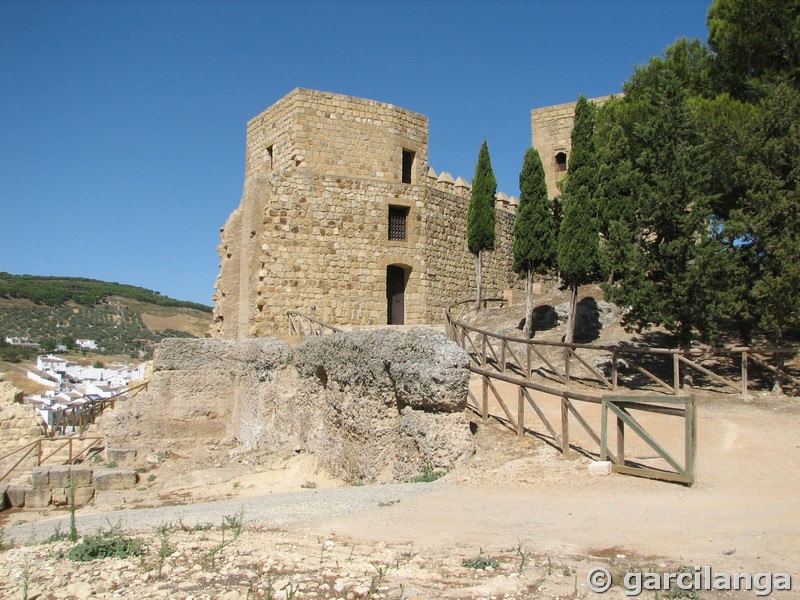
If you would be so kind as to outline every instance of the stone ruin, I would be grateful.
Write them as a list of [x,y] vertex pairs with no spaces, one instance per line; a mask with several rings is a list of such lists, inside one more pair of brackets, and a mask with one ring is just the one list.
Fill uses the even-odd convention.
[[135,448],[140,456],[173,453],[187,457],[193,449],[222,445],[230,449],[228,454],[249,453],[256,458],[283,452],[308,452],[317,455],[320,467],[349,483],[407,481],[431,471],[447,471],[475,452],[465,408],[469,376],[467,354],[440,333],[426,328],[414,328],[405,332],[389,329],[364,330],[303,339],[293,351],[288,344],[273,338],[239,340],[217,339],[164,339],[154,355],[155,369],[148,391],[105,413],[100,421],[109,447]]

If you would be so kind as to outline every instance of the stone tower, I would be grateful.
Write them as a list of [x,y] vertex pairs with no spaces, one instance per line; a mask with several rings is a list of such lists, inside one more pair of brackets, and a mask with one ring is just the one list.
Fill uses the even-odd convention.
[[[241,202],[221,231],[220,272],[216,285],[213,337],[242,338],[267,335],[286,330],[286,311],[301,310],[332,324],[374,325],[440,322],[446,305],[475,294],[473,258],[466,246],[466,215],[470,189],[466,181],[443,172],[437,177],[428,164],[428,119],[424,116],[389,104],[313,90],[296,89],[248,123],[244,188]],[[487,255],[483,275],[487,297],[520,285],[511,268],[515,200],[498,193],[496,251]]]
[[[556,184],[567,174],[571,144],[571,135],[574,123],[574,113],[577,102],[567,103],[531,110],[532,146],[538,150],[543,164],[548,193],[550,199],[561,194]],[[600,106],[609,100],[612,96],[605,96],[589,100]]]

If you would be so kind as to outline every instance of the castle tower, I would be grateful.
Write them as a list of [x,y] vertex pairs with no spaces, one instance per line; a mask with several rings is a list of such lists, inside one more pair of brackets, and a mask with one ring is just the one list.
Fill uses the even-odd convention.
[[[467,182],[437,179],[428,164],[428,121],[425,116],[385,103],[312,90],[296,89],[248,123],[244,188],[241,205],[232,213],[221,233],[221,269],[216,286],[213,336],[241,338],[268,335],[286,329],[286,311],[301,310],[331,324],[376,325],[440,322],[446,305],[474,292],[473,262],[466,245],[466,210],[470,191]],[[490,293],[502,294],[517,279],[510,270],[514,206],[506,202],[498,209],[498,252],[488,258],[483,279]]]

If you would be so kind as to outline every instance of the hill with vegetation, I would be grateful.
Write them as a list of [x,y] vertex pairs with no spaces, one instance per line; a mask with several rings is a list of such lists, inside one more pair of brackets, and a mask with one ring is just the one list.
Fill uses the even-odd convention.
[[[177,300],[148,289],[118,283],[79,278],[14,275],[0,271],[0,340],[6,337],[27,337],[39,343],[45,352],[62,344],[72,349],[75,339],[93,339],[105,354],[126,355],[137,358],[147,356],[156,343],[166,337],[202,337],[211,323],[211,307],[197,303]],[[9,347],[1,342],[0,353],[4,359],[15,361],[26,358],[32,353]]]

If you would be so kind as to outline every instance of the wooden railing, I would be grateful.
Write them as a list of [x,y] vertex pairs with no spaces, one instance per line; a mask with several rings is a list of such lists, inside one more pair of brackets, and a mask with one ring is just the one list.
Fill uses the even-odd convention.
[[59,464],[73,464],[86,458],[91,451],[98,452],[102,447],[105,438],[97,436],[64,436],[62,437],[41,437],[10,452],[0,457],[0,464],[10,458],[15,461],[11,466],[6,468],[0,475],[0,484],[22,465],[24,461],[33,455],[32,464],[24,465],[26,469],[42,465],[66,449],[68,449],[68,458]]
[[340,329],[326,323],[313,317],[297,311],[288,311],[287,314],[289,326],[289,336],[318,336],[343,331]]
[[46,435],[52,437],[59,434],[63,435],[72,432],[83,433],[89,425],[94,424],[97,418],[109,407],[113,409],[116,402],[134,397],[139,393],[147,389],[150,381],[146,381],[140,384],[128,388],[109,397],[86,402],[82,405],[69,408],[54,414],[54,422],[46,429]]
[[[474,300],[466,300],[450,306],[445,312],[445,330],[448,338],[459,344],[470,356],[474,364],[491,367],[502,373],[510,370],[529,379],[534,373],[567,386],[576,383],[587,384],[616,392],[622,387],[639,391],[646,386],[634,381],[624,381],[621,372],[621,363],[642,377],[649,387],[677,396],[688,381],[687,374],[692,371],[717,384],[716,391],[720,388],[734,391],[747,398],[753,381],[750,373],[750,365],[756,365],[772,375],[771,386],[782,388],[787,382],[800,387],[800,379],[784,370],[784,357],[799,352],[797,348],[775,347],[744,347],[697,349],[675,349],[651,347],[638,347],[552,342],[504,335],[478,328],[459,320]],[[727,371],[733,369],[739,373],[738,381],[730,374],[723,375],[700,363],[703,357],[719,357],[727,360]],[[605,355],[609,372],[605,372],[587,360],[586,353]],[[486,302],[503,302],[503,299],[490,299]],[[557,349],[558,359],[552,356],[553,349]],[[668,373],[655,374],[657,368]],[[658,363],[654,366],[641,363]],[[582,370],[583,374],[577,373],[576,369]]]

